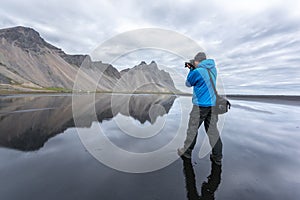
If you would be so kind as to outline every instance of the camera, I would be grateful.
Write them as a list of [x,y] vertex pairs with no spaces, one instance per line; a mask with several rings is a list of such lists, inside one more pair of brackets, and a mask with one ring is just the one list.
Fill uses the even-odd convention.
[[197,68],[194,66],[194,61],[192,60],[189,61],[191,62],[185,62],[185,67],[186,67],[193,70],[193,69]]

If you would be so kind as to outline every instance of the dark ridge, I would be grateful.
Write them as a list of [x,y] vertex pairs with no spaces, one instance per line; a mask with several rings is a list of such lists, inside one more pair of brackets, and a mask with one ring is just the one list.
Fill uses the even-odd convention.
[[20,136],[16,137],[10,139],[7,144],[1,144],[1,146],[10,147],[8,148],[17,149],[23,151],[36,151],[43,147],[46,142],[51,138],[57,135],[58,134],[63,133],[67,128],[76,126],[74,124],[74,122],[72,118],[70,121],[69,121],[61,127],[54,131],[50,134],[42,134],[46,131],[45,130],[37,128],[32,128],[27,130],[22,134]]
[[56,47],[47,42],[42,38],[38,32],[33,29],[28,27],[18,26],[16,27],[8,28],[0,30],[0,38],[5,38],[8,42],[17,46],[28,52],[31,51],[29,52],[41,53],[45,51],[46,50],[42,48],[47,48],[58,53],[64,60],[70,64],[75,66],[80,67],[82,63],[86,58],[89,55],[71,55],[67,54],[59,48]]
[[3,29],[0,30],[0,38],[4,38],[10,43],[12,43],[17,46],[25,50],[25,51],[40,52],[42,51],[42,48],[46,47],[53,50],[60,52],[62,50],[48,43],[42,38],[38,32],[31,28],[19,26],[16,27]]
[[120,73],[124,73],[129,71],[130,69],[131,68],[127,68],[122,70],[121,69]]
[[78,67],[80,67],[83,62],[88,56],[89,55],[79,55],[81,54],[75,55],[71,55],[63,53],[61,53],[60,56],[67,62],[72,65],[74,65]]
[[275,103],[280,104],[284,104],[295,105],[300,106],[300,96],[292,95],[241,95],[233,94],[229,94],[225,96],[229,98],[229,99],[238,100],[255,101],[262,102]]
[[11,83],[11,80],[2,74],[0,74],[0,84],[7,84]]

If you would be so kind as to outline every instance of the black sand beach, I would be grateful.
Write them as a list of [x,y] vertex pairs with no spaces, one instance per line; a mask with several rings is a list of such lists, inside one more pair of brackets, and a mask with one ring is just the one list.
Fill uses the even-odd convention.
[[[207,144],[206,135],[203,128],[200,129],[197,143],[190,163],[178,157],[174,162],[160,169],[145,173],[128,173],[111,168],[105,163],[99,161],[92,156],[83,144],[78,130],[82,130],[86,133],[94,133],[99,125],[109,140],[121,149],[132,152],[149,152],[157,150],[170,143],[179,129],[180,124],[186,124],[191,106],[191,97],[182,96],[138,95],[134,97],[119,95],[117,104],[111,103],[111,96],[102,94],[96,95],[96,103],[90,105],[88,95],[82,95],[76,105],[80,110],[83,121],[75,127],[71,95],[44,95],[40,94],[32,95],[22,95],[4,96],[0,97],[0,189],[1,199],[7,200],[24,199],[32,200],[37,199],[103,199],[107,200],[124,199],[172,199],[176,200],[189,199],[214,199],[248,200],[252,199],[295,200],[299,199],[300,175],[299,144],[300,140],[299,97],[295,96],[251,96],[227,95],[233,105],[231,110],[224,116],[220,116],[219,127],[224,147],[224,159],[221,167],[214,166],[209,159],[209,154],[202,154]],[[129,135],[130,131],[143,130],[138,134],[145,134],[155,129],[159,124],[163,124],[156,135],[148,138],[137,138]],[[94,107],[97,114],[96,122],[91,114]],[[166,150],[167,153],[176,154],[176,148]],[[151,160],[140,163],[141,166],[156,162]],[[185,131],[181,131],[180,135],[185,136]],[[164,112],[158,112],[163,108]],[[125,134],[125,129],[129,132]]]

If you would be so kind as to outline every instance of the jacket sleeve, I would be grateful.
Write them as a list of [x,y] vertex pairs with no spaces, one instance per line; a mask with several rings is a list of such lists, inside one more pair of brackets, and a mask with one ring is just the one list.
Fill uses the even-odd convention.
[[197,70],[191,70],[188,75],[186,81],[186,83],[185,83],[187,87],[190,87],[195,86],[198,80],[198,74]]

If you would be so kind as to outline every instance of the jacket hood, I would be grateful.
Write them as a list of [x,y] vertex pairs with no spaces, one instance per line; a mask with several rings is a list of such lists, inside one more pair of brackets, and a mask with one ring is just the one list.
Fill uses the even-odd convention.
[[198,65],[198,67],[207,68],[207,69],[211,69],[215,67],[215,61],[212,59],[208,59],[201,61]]

